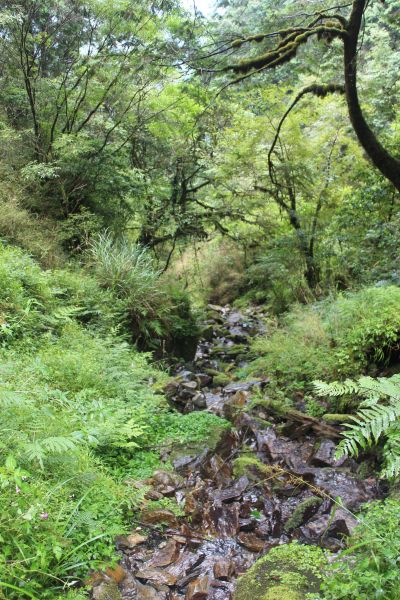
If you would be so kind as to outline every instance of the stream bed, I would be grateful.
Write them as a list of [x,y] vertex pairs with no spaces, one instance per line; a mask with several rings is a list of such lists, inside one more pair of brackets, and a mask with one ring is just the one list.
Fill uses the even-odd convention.
[[[224,379],[220,372],[229,373],[248,362],[250,339],[264,332],[263,315],[255,309],[240,312],[229,307],[210,307],[210,317],[206,324],[205,338],[200,341],[194,361],[176,371],[176,377],[165,390],[171,403],[182,412],[206,410],[231,421],[233,428],[224,432],[216,444],[174,457],[165,449],[163,457],[174,465],[174,471],[157,471],[147,483],[152,486],[146,497],[154,500],[174,498],[185,516],[177,516],[169,509],[144,510],[137,528],[128,536],[120,536],[116,542],[122,556],[120,566],[112,574],[123,600],[229,600],[234,598],[236,579],[272,547],[296,539],[302,543],[318,545],[335,552],[343,548],[343,536],[350,534],[357,522],[353,513],[364,503],[380,496],[379,484],[373,477],[362,479],[359,464],[352,459],[335,460],[334,453],[340,434],[340,429],[294,410],[283,416],[269,409],[268,404],[253,400],[268,394],[268,377],[247,381]],[[94,588],[93,598],[108,599],[102,584]]]

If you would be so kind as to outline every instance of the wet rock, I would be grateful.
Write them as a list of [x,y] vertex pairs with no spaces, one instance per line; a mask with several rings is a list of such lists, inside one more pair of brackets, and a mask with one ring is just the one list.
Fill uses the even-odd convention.
[[324,467],[324,466],[339,467],[346,461],[346,457],[336,460],[334,456],[336,449],[336,444],[331,440],[326,439],[318,442],[314,452],[310,459],[310,464],[315,466]]
[[313,450],[313,443],[310,441],[301,442],[293,441],[285,437],[279,436],[274,427],[270,427],[263,430],[257,430],[255,431],[258,450],[266,452],[272,462],[285,463],[288,468],[295,468],[304,467],[308,462]]
[[118,588],[117,584],[113,582],[103,582],[93,588],[92,592],[92,596],[93,600],[121,600],[121,595]]
[[232,486],[220,491],[216,492],[214,497],[221,502],[226,502],[236,498],[240,497],[249,485],[249,480],[247,476],[243,476],[232,485]]
[[209,454],[209,449],[205,448],[201,454],[196,456],[191,455],[185,456],[181,456],[173,460],[173,466],[177,472],[185,474],[198,468],[200,468],[207,458]]
[[[176,577],[177,587],[183,587],[187,584],[186,577],[196,569],[204,560],[205,554],[200,552],[196,553],[184,551],[176,562],[169,566],[166,570],[172,575]],[[193,578],[197,577],[197,575],[194,575]]]
[[376,481],[372,479],[371,481],[361,481],[348,473],[331,468],[314,469],[314,485],[324,491],[332,498],[340,497],[343,505],[349,509],[354,510],[358,509],[360,505],[376,496]]
[[144,543],[148,539],[147,536],[142,535],[138,533],[133,533],[127,536],[117,536],[116,540],[116,544],[118,549],[132,549],[139,545]]
[[183,369],[179,371],[178,370],[177,377],[180,382],[185,381],[193,381],[196,377],[193,371],[187,369]]
[[172,511],[165,509],[148,509],[146,508],[142,510],[141,516],[141,520],[143,524],[166,524],[172,527],[177,526],[178,522],[176,517]]
[[324,514],[304,525],[301,529],[301,531],[305,537],[313,542],[318,541],[324,536],[341,537],[350,535],[357,524],[357,520],[354,516],[343,509],[339,508],[332,514]]
[[164,567],[169,565],[177,560],[179,556],[180,552],[180,545],[177,541],[172,539],[166,543],[165,547],[158,550],[154,555],[148,564],[149,566],[154,567]]
[[240,531],[246,531],[246,532],[254,530],[257,524],[257,523],[256,519],[252,518],[240,518],[239,521],[239,525]]
[[255,533],[257,537],[265,541],[272,537],[277,537],[281,534],[281,530],[279,527],[279,531],[276,532],[271,524],[271,519],[258,523],[255,528]]
[[163,391],[167,398],[171,398],[178,394],[179,393],[180,383],[179,379],[175,379],[175,380],[169,382],[164,386]]
[[241,532],[238,536],[239,542],[248,549],[253,552],[261,552],[264,548],[265,542],[253,533],[249,533]]
[[185,597],[185,600],[204,600],[208,597],[208,593],[210,588],[210,580],[209,576],[205,575],[196,579],[189,583]]
[[244,318],[242,313],[238,311],[232,311],[227,315],[226,322],[231,325],[235,325],[243,322]]
[[158,569],[147,567],[149,568],[144,567],[136,572],[135,575],[138,579],[149,581],[157,586],[160,585],[172,586],[176,584],[177,578],[173,574],[165,570]]
[[214,454],[211,458],[208,464],[206,464],[202,470],[202,475],[207,478],[213,480],[218,487],[223,487],[228,486],[231,480],[232,470],[231,465],[218,454]]
[[226,581],[230,580],[233,575],[235,571],[235,565],[232,560],[228,559],[220,559],[215,562],[213,569],[214,577],[217,579]]
[[167,596],[165,592],[156,591],[154,587],[140,583],[138,580],[135,587],[136,589],[136,596],[138,600],[166,600]]
[[213,378],[212,375],[205,373],[196,373],[196,378],[201,388],[209,386],[212,382]]
[[223,414],[224,403],[224,399],[221,394],[218,394],[209,392],[205,394],[205,398],[206,404],[207,409],[216,414]]
[[248,399],[248,392],[241,391],[237,391],[235,394],[224,401],[223,410],[223,416],[227,419],[235,422],[237,417],[238,413],[240,414],[241,410],[245,405]]
[[206,398],[204,393],[200,392],[199,392],[192,398],[191,402],[195,408],[199,409],[203,409],[207,407],[207,403]]
[[235,535],[239,529],[239,512],[240,504],[235,502],[235,503],[228,505],[223,505],[215,503],[209,508],[209,518],[210,528],[222,536],[230,537]]
[[186,390],[196,390],[198,386],[198,382],[194,381],[186,381],[188,382],[183,382],[181,385],[182,388]]
[[244,343],[248,342],[249,338],[249,334],[241,327],[235,326],[230,328],[229,333],[229,337],[234,341],[238,343]]
[[246,392],[251,390],[256,387],[260,388],[264,386],[267,380],[261,381],[263,380],[250,380],[252,381],[238,382],[233,382],[228,385],[224,388],[224,392],[230,394],[242,391]]
[[[146,497],[174,496],[187,515],[177,519],[171,510],[144,508],[143,522],[150,525],[165,524],[174,530],[165,532],[156,526],[144,542],[129,544],[122,535],[118,547],[123,553],[122,565],[129,575],[119,584],[125,600],[168,600],[231,600],[237,577],[249,569],[260,553],[273,552],[272,545],[285,549],[292,538],[336,550],[343,545],[343,538],[354,528],[355,520],[343,509],[332,510],[332,497],[342,496],[344,504],[353,508],[378,494],[374,480],[361,481],[350,474],[354,467],[348,459],[340,469],[333,456],[338,430],[296,411],[286,414],[270,404],[252,408],[250,413],[244,410],[252,389],[264,386],[268,380],[232,381],[230,373],[248,358],[248,336],[261,332],[261,314],[218,307],[207,322],[209,340],[200,341],[194,362],[182,367],[170,387],[170,397],[184,413],[204,408],[220,416],[226,416],[233,421],[235,428],[221,433],[220,440],[199,454],[194,450],[185,457],[177,449],[160,452],[162,458],[171,462],[180,475],[160,470],[148,481],[139,484],[152,486]],[[293,572],[303,575],[312,586],[301,591],[278,579],[292,558],[290,552],[281,563],[268,561],[266,586],[241,586],[248,596],[235,596],[235,600],[296,600],[315,590],[307,569]],[[218,394],[214,384],[225,386]],[[310,497],[310,485],[318,490]],[[302,552],[308,553],[308,545],[302,547]]]
[[153,475],[149,482],[155,487],[156,491],[160,493],[164,496],[169,496],[173,495],[176,490],[183,486],[183,479],[178,474],[167,471],[157,470]]
[[208,304],[207,307],[207,309],[213,312],[222,313],[224,313],[226,308],[219,305],[212,304]]

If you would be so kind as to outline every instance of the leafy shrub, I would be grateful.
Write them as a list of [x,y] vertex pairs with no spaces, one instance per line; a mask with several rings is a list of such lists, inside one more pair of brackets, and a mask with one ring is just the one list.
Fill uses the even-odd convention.
[[132,337],[141,349],[149,349],[156,350],[160,356],[166,351],[174,352],[179,355],[181,349],[184,357],[187,353],[186,342],[191,349],[188,358],[193,357],[198,333],[198,329],[195,318],[191,311],[188,295],[175,286],[171,286],[161,278],[161,271],[157,270],[148,250],[125,240],[115,241],[109,233],[98,235],[90,245],[90,256],[96,278],[104,288],[113,292],[115,296],[123,302]]
[[[294,308],[283,320],[281,324],[276,320],[272,320],[268,323],[267,334],[255,340],[251,349],[258,358],[248,366],[248,370],[253,373],[267,374],[289,391],[307,389],[309,381],[317,376],[323,378],[328,378],[335,366],[335,362],[330,345],[330,341],[324,326],[318,307],[308,306],[300,306]],[[325,375],[315,375],[321,373]]]
[[8,247],[0,244],[0,341],[5,342],[21,337],[22,331],[25,336],[32,336],[46,330],[46,311],[50,311],[54,303],[48,281],[48,277],[33,260],[26,254],[14,247]]
[[298,390],[312,391],[311,381],[317,379],[332,380],[341,376],[355,376],[368,372],[374,373],[384,365],[397,359],[400,346],[400,288],[394,286],[365,288],[357,292],[349,293],[308,306],[296,306],[280,322],[270,321],[268,334],[256,340],[251,349],[260,357],[247,367],[247,372],[267,374],[284,389],[292,392]]
[[336,345],[335,355],[338,362],[338,372],[344,374],[353,374],[357,368],[360,373],[373,364],[388,363],[396,354],[400,347],[400,287],[390,286],[365,288],[353,294],[340,295],[334,302],[327,305],[325,321],[327,330],[332,340],[333,345]]
[[281,314],[296,302],[312,301],[312,295],[305,281],[301,261],[293,261],[293,255],[298,250],[284,238],[279,245],[269,250],[267,254],[262,254],[256,257],[253,263],[246,272],[246,289],[248,289],[246,296],[253,301],[266,304],[274,314]]
[[9,243],[19,246],[28,252],[37,259],[46,267],[54,267],[59,266],[64,262],[65,258],[60,246],[59,231],[57,224],[49,219],[38,218],[25,209],[15,194],[15,183],[11,189],[7,189],[7,185],[2,181],[2,189],[0,192],[0,239]]
[[49,285],[58,305],[48,317],[49,321],[55,326],[69,322],[73,319],[86,326],[97,330],[118,332],[122,334],[124,330],[124,314],[125,304],[115,296],[112,291],[103,289],[95,277],[78,266],[69,265],[69,269],[58,270],[52,270],[49,275]]
[[159,377],[157,372],[147,365],[146,357],[132,352],[127,345],[101,339],[86,333],[76,325],[68,325],[59,340],[44,343],[37,354],[31,355],[8,351],[2,362],[0,400],[2,407],[1,427],[2,431],[1,449],[5,460],[0,468],[2,505],[9,507],[1,514],[1,528],[3,559],[1,580],[19,585],[24,581],[27,590],[40,593],[41,598],[51,597],[52,581],[57,587],[57,580],[66,583],[86,575],[90,568],[96,568],[113,555],[113,540],[116,534],[128,530],[127,510],[139,503],[138,492],[116,479],[106,465],[105,456],[110,460],[120,452],[135,452],[148,430],[146,423],[149,405],[155,410],[163,410],[163,401],[148,387],[148,381]]
[[387,600],[397,600],[400,587],[400,572],[399,567],[400,545],[400,539],[398,535],[398,525],[400,518],[400,502],[393,500],[372,503],[367,506],[353,535],[349,540],[349,548],[341,554],[328,573],[322,585],[324,600],[369,600],[373,598],[383,598]]
[[103,290],[95,278],[79,268],[48,271],[43,271],[35,260],[17,248],[0,244],[0,340],[5,344],[24,338],[24,343],[34,344],[37,336],[42,333],[58,333],[66,323],[76,320],[83,324],[109,331],[113,326],[116,331],[122,326],[124,306],[110,291]]

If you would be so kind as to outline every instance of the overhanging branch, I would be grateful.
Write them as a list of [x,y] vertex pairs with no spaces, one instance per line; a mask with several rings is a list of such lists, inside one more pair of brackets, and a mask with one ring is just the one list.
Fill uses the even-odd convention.
[[272,182],[276,183],[273,173],[273,167],[272,156],[280,135],[281,130],[285,121],[293,109],[304,96],[308,94],[312,94],[320,98],[323,98],[332,93],[338,93],[345,94],[345,89],[343,85],[331,83],[332,84],[325,84],[321,85],[317,84],[312,84],[304,88],[297,95],[280,120],[270,149],[268,153],[268,168],[270,177]]

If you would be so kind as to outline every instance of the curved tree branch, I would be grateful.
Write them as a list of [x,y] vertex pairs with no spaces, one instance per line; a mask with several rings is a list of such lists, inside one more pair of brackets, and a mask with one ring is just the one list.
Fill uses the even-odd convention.
[[312,84],[304,88],[297,95],[280,120],[272,144],[268,153],[268,164],[269,174],[272,182],[276,184],[273,172],[273,167],[272,156],[280,135],[281,130],[286,119],[297,104],[306,94],[312,94],[318,97],[324,97],[331,93],[338,93],[345,94],[345,89],[343,85],[333,83],[324,85]]
[[[376,168],[400,191],[400,160],[385,149],[365,119],[359,100],[357,86],[357,68],[358,48],[360,32],[365,12],[369,4],[369,0],[353,0],[349,18],[346,19],[339,14],[330,15],[326,12],[315,12],[313,21],[304,27],[300,26],[266,34],[255,35],[233,41],[231,47],[241,48],[244,44],[254,42],[262,42],[272,37],[280,36],[281,40],[275,47],[261,54],[239,61],[235,64],[227,65],[223,70],[243,74],[231,83],[236,83],[250,76],[255,72],[274,68],[290,61],[295,57],[298,49],[312,37],[322,38],[329,42],[336,38],[342,39],[344,47],[344,89],[351,123],[361,145]],[[276,137],[269,155],[269,165],[270,177],[273,170],[271,156],[278,139],[281,127],[290,112],[307,91],[303,90],[296,98],[283,117],[279,125]],[[343,91],[340,85],[335,89],[326,91]],[[329,84],[320,88],[329,88]]]

